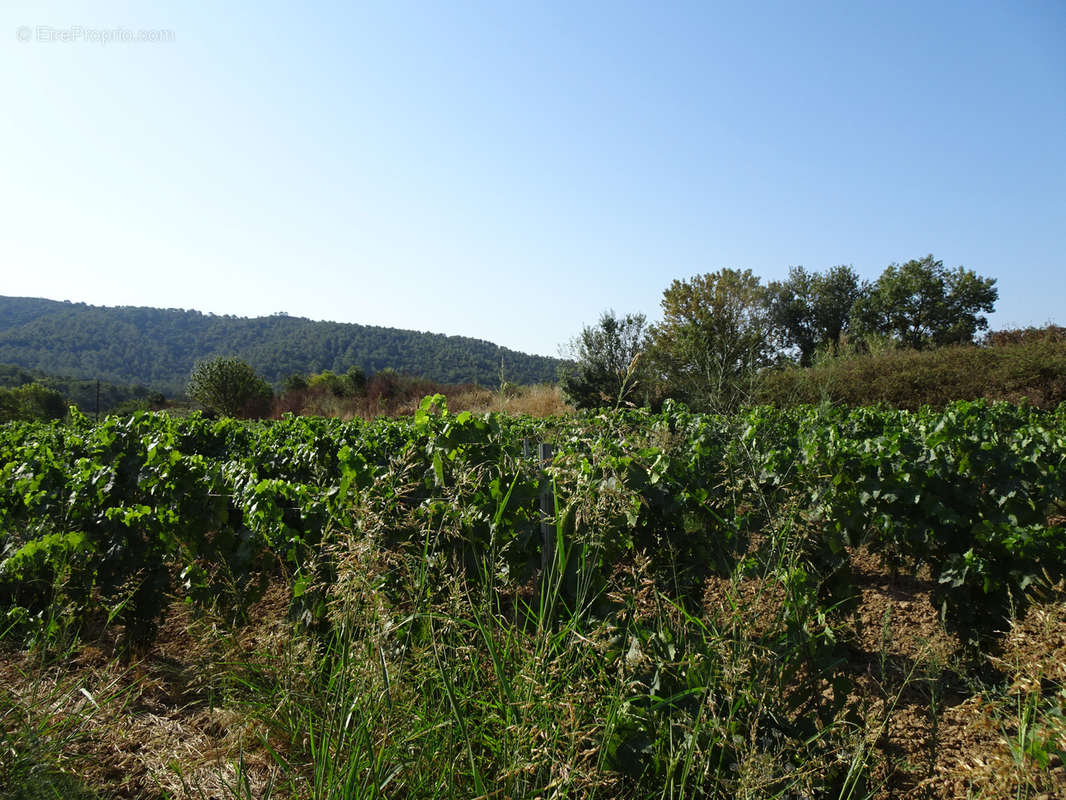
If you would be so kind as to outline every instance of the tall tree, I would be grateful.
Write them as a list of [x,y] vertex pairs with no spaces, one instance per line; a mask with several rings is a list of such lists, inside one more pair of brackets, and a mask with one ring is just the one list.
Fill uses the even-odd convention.
[[979,312],[992,312],[998,296],[995,279],[981,277],[961,266],[953,270],[945,269],[942,262],[929,255],[922,259],[909,261],[902,265],[891,264],[873,285],[870,292],[856,304],[853,314],[861,332],[891,337],[905,347],[919,349],[951,344],[972,342],[977,331],[988,329],[988,320]]
[[786,345],[798,348],[801,366],[809,366],[815,353],[822,348],[836,349],[850,325],[852,308],[863,295],[867,288],[851,266],[838,265],[823,273],[808,273],[802,266],[791,267],[787,280],[769,283],[768,294],[771,318]]
[[620,319],[611,309],[603,313],[596,326],[587,326],[569,345],[570,356],[576,364],[561,378],[561,386],[569,402],[582,409],[616,406],[629,401],[639,389],[637,360],[645,345],[646,331],[646,317],[642,314],[628,314]]
[[675,280],[662,297],[663,321],[651,329],[652,352],[655,368],[665,384],[667,394],[683,400],[696,408],[731,412],[750,397],[759,369],[770,363],[776,350],[773,329],[768,312],[767,289],[750,270],[723,269],[684,281]]

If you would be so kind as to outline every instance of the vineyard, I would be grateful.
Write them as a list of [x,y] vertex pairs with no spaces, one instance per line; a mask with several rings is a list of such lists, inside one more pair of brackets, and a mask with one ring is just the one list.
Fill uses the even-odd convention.
[[[450,412],[436,395],[408,419],[361,422],[299,417],[257,423],[144,413],[94,422],[76,413],[68,424],[8,423],[0,431],[0,629],[5,682],[0,685],[0,798],[68,797],[897,797],[1029,796],[1066,791],[1066,614],[1061,613],[1066,562],[1066,405],[1051,413],[1011,404],[956,403],[941,411],[822,407],[758,408],[728,417],[693,414],[681,407],[546,419]],[[136,731],[147,713],[203,738],[202,752],[151,757],[114,743],[101,755],[101,729]],[[992,731],[980,769],[951,760],[946,728],[979,706]],[[1015,645],[1043,619],[1039,670],[1023,680]],[[902,754],[892,732],[908,714],[920,719],[920,744]],[[872,573],[901,603],[871,612]],[[928,622],[926,639],[901,643],[908,613]],[[120,766],[99,767],[121,750]]]

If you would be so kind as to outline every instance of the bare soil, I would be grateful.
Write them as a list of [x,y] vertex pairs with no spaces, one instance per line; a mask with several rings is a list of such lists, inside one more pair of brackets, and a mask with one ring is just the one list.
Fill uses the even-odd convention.
[[[894,576],[878,557],[861,549],[851,553],[852,570],[862,597],[854,619],[855,655],[851,665],[859,679],[859,704],[868,704],[870,720],[883,719],[876,745],[885,755],[874,778],[882,784],[879,798],[947,798],[1066,797],[1066,776],[1060,757],[1051,753],[1045,766],[1017,750],[1026,703],[1063,710],[1066,699],[1061,690],[1066,684],[1066,608],[1059,598],[1035,604],[1003,634],[998,653],[984,655],[1011,683],[1007,694],[962,675],[965,656],[958,640],[946,631],[930,598],[930,576]],[[1056,750],[1066,745],[1063,728],[1034,730]]]

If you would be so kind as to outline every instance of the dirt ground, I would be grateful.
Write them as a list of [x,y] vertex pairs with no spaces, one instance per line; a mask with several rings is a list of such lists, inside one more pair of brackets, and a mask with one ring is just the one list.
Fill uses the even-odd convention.
[[[975,678],[965,678],[958,667],[963,654],[958,640],[946,632],[931,601],[929,576],[893,576],[877,556],[859,549],[851,554],[852,569],[861,598],[854,625],[857,645],[852,666],[860,677],[861,701],[870,704],[871,718],[884,720],[877,744],[887,756],[876,779],[884,784],[879,796],[887,798],[1051,798],[1066,797],[1066,773],[1059,755],[1050,751],[1042,764],[1038,746],[1026,747],[1026,743],[1047,742],[1044,751],[1061,750],[1066,744],[1060,715],[1066,704],[1066,612],[1060,596],[1036,603],[1002,637],[999,650],[989,658],[1010,684],[1009,693],[986,691]],[[1036,709],[1051,710],[1037,715]]]

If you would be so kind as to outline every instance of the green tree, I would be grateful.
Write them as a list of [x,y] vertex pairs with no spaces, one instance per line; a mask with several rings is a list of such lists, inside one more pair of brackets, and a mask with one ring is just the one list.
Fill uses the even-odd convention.
[[67,403],[58,391],[34,382],[11,388],[0,388],[0,423],[14,420],[35,421],[44,421],[64,418],[67,412]]
[[306,390],[309,386],[307,377],[298,373],[293,373],[286,377],[283,383],[283,388],[285,392],[292,392]]
[[308,381],[308,387],[312,389],[324,390],[337,397],[344,397],[347,393],[346,384],[344,378],[336,374],[330,370],[325,370],[311,377]]
[[190,376],[186,391],[189,396],[206,408],[226,416],[261,416],[267,412],[273,395],[271,387],[245,362],[239,359],[219,357],[197,363]]
[[0,423],[3,423],[20,419],[20,404],[14,390],[4,387],[0,387]]
[[918,349],[973,341],[977,331],[988,329],[988,320],[978,312],[992,312],[998,296],[994,278],[984,278],[960,266],[954,270],[945,269],[942,262],[929,255],[922,259],[909,261],[902,265],[891,264],[873,285],[870,292],[857,302],[853,314],[861,333],[888,336],[904,347]]
[[851,266],[838,265],[823,273],[808,273],[802,266],[790,268],[789,275],[785,281],[770,283],[768,289],[770,317],[785,344],[798,349],[801,366],[810,366],[816,352],[823,349],[836,350],[844,334],[850,327],[852,309],[868,289]]
[[684,281],[675,280],[664,292],[662,301],[663,321],[651,329],[651,352],[654,369],[668,396],[683,400],[695,408],[726,412],[734,410],[751,397],[761,368],[772,363],[777,348],[767,302],[767,289],[750,270],[723,269]]
[[630,314],[620,318],[610,309],[602,314],[596,326],[585,326],[580,335],[571,341],[568,351],[576,364],[562,375],[561,386],[568,401],[580,409],[618,406],[631,401],[638,389],[638,359],[645,345],[646,331],[646,318],[642,313]]
[[344,376],[348,394],[354,396],[365,396],[367,387],[367,377],[362,367],[357,365],[352,365],[347,371]]

